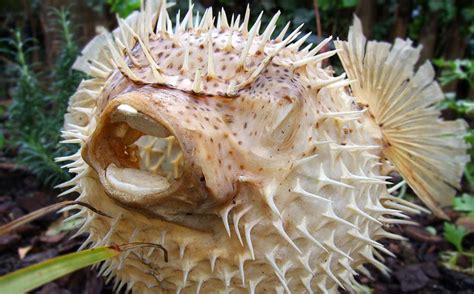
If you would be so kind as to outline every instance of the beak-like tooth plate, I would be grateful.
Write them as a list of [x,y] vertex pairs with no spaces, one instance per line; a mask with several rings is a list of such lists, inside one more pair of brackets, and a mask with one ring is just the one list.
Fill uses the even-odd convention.
[[[170,185],[166,178],[158,175],[155,175],[147,171],[129,168],[122,168],[118,167],[114,164],[110,164],[106,170],[106,179],[112,188],[123,192],[130,195],[130,197],[144,195],[153,194],[162,192],[168,189]],[[133,199],[128,199],[132,201],[133,203]]]
[[155,137],[164,138],[171,136],[171,134],[169,130],[146,115],[140,112],[131,106],[126,104],[122,104],[117,107],[116,112],[112,116],[112,122],[125,122],[131,127],[145,134],[150,135]]
[[132,116],[138,114],[138,111],[136,109],[129,105],[125,104],[122,104],[118,106],[117,110],[123,114],[126,115],[130,115]]

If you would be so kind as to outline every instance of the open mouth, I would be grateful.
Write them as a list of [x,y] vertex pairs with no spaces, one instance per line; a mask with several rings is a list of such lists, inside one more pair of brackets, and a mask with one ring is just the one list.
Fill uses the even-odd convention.
[[89,144],[86,156],[87,160],[98,172],[101,181],[110,196],[128,204],[144,204],[145,200],[152,195],[154,200],[160,199],[155,195],[169,192],[177,183],[182,175],[184,167],[184,160],[183,153],[178,141],[168,127],[128,104],[121,104],[111,111],[105,122],[94,136]]

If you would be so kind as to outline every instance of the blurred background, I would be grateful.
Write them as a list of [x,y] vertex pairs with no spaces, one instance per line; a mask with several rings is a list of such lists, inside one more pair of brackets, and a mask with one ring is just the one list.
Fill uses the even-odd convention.
[[[70,177],[53,158],[73,153],[76,147],[60,144],[60,132],[68,99],[85,76],[70,68],[83,46],[94,37],[99,26],[110,30],[116,27],[116,14],[124,17],[140,7],[140,0],[1,0],[0,6],[0,225],[56,201],[55,196],[59,191],[51,188]],[[304,22],[303,32],[313,32],[307,43],[317,43],[329,35],[345,39],[354,14],[361,18],[365,35],[370,39],[392,42],[396,38],[410,38],[416,45],[423,45],[420,63],[428,59],[435,65],[438,80],[447,96],[440,106],[446,119],[463,118],[473,127],[474,97],[474,5],[472,0],[337,0],[265,0],[249,2],[254,20],[264,10],[263,24],[267,24],[275,12],[281,10],[282,14],[277,24],[277,32],[290,20],[294,29]],[[373,270],[373,279],[366,276],[359,277],[369,292],[382,293],[402,292],[431,293],[437,289],[443,293],[459,293],[474,286],[474,256],[473,252],[474,212],[474,166],[469,163],[463,181],[463,190],[448,211],[452,219],[447,223],[429,216],[418,217],[421,227],[407,226],[394,228],[409,238],[406,242],[393,241],[385,243],[400,259],[387,258],[386,262],[395,274],[391,277],[385,277]],[[67,214],[49,216],[30,224],[15,233],[0,236],[0,275],[45,259],[76,250],[82,239],[69,240],[70,232],[77,225],[60,222]],[[89,270],[84,270],[45,286],[39,293],[98,293],[111,291],[111,287],[106,285]],[[212,6],[216,11],[224,7],[229,17],[232,13],[244,14],[247,2],[238,0],[198,0],[195,7],[202,14],[205,8]],[[179,10],[187,11],[189,1],[178,1],[170,10],[172,16]],[[404,188],[399,196],[416,202],[409,189]],[[474,144],[474,134],[471,129],[465,140]],[[338,60],[333,60],[331,65],[340,70]]]

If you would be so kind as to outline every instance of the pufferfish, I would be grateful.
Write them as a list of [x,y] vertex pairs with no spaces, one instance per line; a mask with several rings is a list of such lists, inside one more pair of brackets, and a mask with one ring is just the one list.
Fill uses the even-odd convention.
[[[70,99],[63,135],[66,143],[80,144],[78,153],[57,160],[72,161],[64,166],[77,175],[60,187],[72,187],[64,193],[79,192],[78,199],[105,213],[109,218],[81,208],[73,217],[85,220],[76,234],[88,233],[82,248],[139,242],[158,244],[168,252],[168,262],[164,258],[165,252],[154,247],[136,249],[104,262],[99,269],[99,274],[115,280],[116,291],[125,289],[137,293],[273,293],[336,293],[344,289],[354,293],[360,286],[354,276],[367,272],[365,265],[370,264],[388,274],[383,255],[392,253],[378,241],[383,238],[404,239],[387,230],[392,224],[412,224],[405,213],[429,212],[425,208],[391,195],[403,183],[392,185],[390,176],[395,170],[437,216],[446,217],[441,208],[452,200],[468,157],[463,139],[466,129],[465,121],[442,121],[437,104],[444,96],[434,79],[434,70],[428,62],[415,69],[420,50],[409,41],[396,40],[394,44],[366,40],[357,17],[349,32],[348,41],[334,41],[336,50],[321,52],[332,39],[301,48],[310,34],[299,38],[300,28],[288,33],[289,24],[275,37],[274,32],[280,12],[276,13],[265,28],[261,28],[262,13],[250,27],[250,8],[245,14],[229,17],[223,9],[215,17],[211,7],[200,18],[193,14],[193,5],[182,19],[179,11],[174,25],[170,19],[165,2],[147,1],[141,9],[125,19],[118,19],[119,27],[110,33],[104,31],[86,46],[74,67],[89,75]],[[339,76],[322,61],[337,54],[346,72]]]

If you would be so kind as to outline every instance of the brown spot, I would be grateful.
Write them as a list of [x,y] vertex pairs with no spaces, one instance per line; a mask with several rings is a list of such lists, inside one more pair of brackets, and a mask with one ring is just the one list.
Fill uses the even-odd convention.
[[293,101],[289,96],[284,96],[283,98],[289,102],[290,103],[294,102]]

